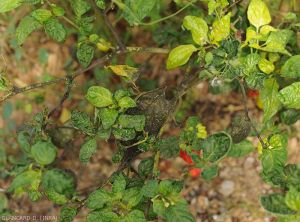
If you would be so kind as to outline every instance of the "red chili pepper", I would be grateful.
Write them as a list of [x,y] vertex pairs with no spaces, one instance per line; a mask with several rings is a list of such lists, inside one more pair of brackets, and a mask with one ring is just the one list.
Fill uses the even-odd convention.
[[192,158],[188,155],[186,151],[180,150],[180,156],[185,162],[189,164],[193,164],[193,162]]
[[249,89],[248,92],[249,93],[247,93],[249,98],[255,98],[259,96],[259,92],[260,91],[256,90]]
[[[186,151],[182,150],[180,150],[180,156],[185,162],[189,164],[193,164],[193,160],[192,160],[191,156],[188,155]],[[200,150],[198,151],[191,151],[194,153],[199,155],[200,156],[202,155],[202,151]]]
[[201,172],[201,169],[199,168],[193,168],[189,170],[189,174],[192,178],[196,178],[200,176]]

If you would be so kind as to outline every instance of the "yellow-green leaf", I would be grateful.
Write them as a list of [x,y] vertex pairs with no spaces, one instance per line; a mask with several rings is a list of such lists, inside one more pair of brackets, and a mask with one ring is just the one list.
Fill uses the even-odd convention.
[[22,1],[20,0],[1,0],[0,3],[0,13],[2,13],[10,11],[16,8],[22,4]]
[[208,31],[208,26],[206,22],[206,21],[199,17],[193,16],[186,16],[183,21],[183,25],[187,30],[191,31],[192,37],[195,43],[196,43],[199,45],[203,45],[208,39],[207,35]]
[[86,95],[86,99],[94,106],[99,108],[106,107],[113,104],[113,96],[111,92],[107,89],[103,87],[97,86],[93,86],[89,88]]
[[269,74],[273,72],[275,68],[274,64],[268,60],[263,58],[259,61],[258,65],[259,69],[263,72],[267,74]]
[[187,63],[190,57],[193,53],[193,52],[197,51],[197,49],[194,45],[190,44],[188,45],[181,45],[173,49],[169,54],[167,61],[167,68],[168,70],[173,69],[177,67],[181,66]]
[[247,15],[248,19],[252,25],[253,25],[257,28],[261,27],[261,26],[269,24],[271,22],[271,18],[269,10],[266,4],[261,0],[251,0],[251,1],[248,8]]
[[260,92],[260,98],[263,104],[264,116],[264,122],[265,122],[271,119],[277,112],[280,108],[281,104],[279,98],[278,89],[279,91],[279,86],[277,82],[276,83],[276,79],[272,78],[273,79],[266,79],[264,82],[264,86],[262,90]]
[[279,94],[279,98],[280,100],[286,108],[296,109],[300,109],[300,82],[296,82],[280,90]]
[[267,35],[272,31],[277,31],[277,29],[269,25],[265,25],[261,27],[260,32],[262,35]]
[[213,26],[212,24],[212,29],[211,33],[210,38],[212,42],[212,43],[217,44],[217,42],[221,41],[229,36],[230,32],[230,22],[231,12],[224,16],[219,20],[214,21]]
[[138,72],[138,69],[127,65],[111,65],[107,67],[112,70],[113,73],[119,76],[121,76],[131,78],[132,76],[133,75]]

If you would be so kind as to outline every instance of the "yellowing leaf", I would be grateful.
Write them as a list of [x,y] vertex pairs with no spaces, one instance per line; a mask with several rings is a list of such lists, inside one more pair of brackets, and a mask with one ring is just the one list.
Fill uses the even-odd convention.
[[248,27],[246,31],[246,38],[245,42],[242,46],[242,48],[246,46],[247,46],[247,44],[251,41],[259,38],[260,36],[261,35],[257,34],[256,30],[251,26],[252,27]]
[[266,4],[261,0],[251,0],[251,1],[248,8],[247,15],[248,19],[252,25],[254,25],[257,29],[262,26],[265,25],[269,24],[271,22],[271,18],[270,13]]
[[213,26],[212,24],[212,29],[211,33],[210,38],[212,42],[212,43],[217,44],[217,42],[221,41],[229,36],[230,32],[230,20],[231,12],[224,16],[219,20],[214,21]]
[[187,30],[191,31],[194,42],[198,44],[199,45],[203,45],[208,39],[207,35],[208,31],[208,26],[206,22],[206,21],[199,17],[193,16],[186,16],[183,21],[183,25]]
[[264,122],[266,122],[272,118],[278,111],[280,109],[281,105],[279,98],[279,92],[278,94],[279,87],[278,82],[277,84],[276,79],[272,78],[270,79],[266,79],[264,82],[264,86],[260,92],[260,98],[263,104],[264,116]]
[[97,47],[100,51],[105,52],[109,51],[112,47],[112,44],[104,39],[102,38],[100,38],[96,44]]
[[261,27],[260,32],[262,35],[267,35],[272,31],[276,31],[278,30],[273,27],[269,25],[265,25]]
[[263,58],[263,59],[260,60],[258,64],[259,69],[263,72],[267,74],[269,74],[273,72],[275,68],[274,64],[268,60]]
[[68,121],[71,117],[71,113],[67,108],[63,108],[59,119],[61,123],[64,123]]
[[107,67],[110,69],[111,69],[113,73],[119,76],[121,76],[131,78],[134,74],[138,72],[138,69],[133,67],[131,67],[127,65],[112,65]]
[[181,45],[173,49],[169,54],[167,61],[167,68],[168,70],[173,69],[177,67],[181,66],[187,63],[190,57],[193,53],[193,52],[197,51],[197,49],[194,45],[190,44],[188,45]]
[[196,127],[197,129],[197,138],[199,138],[203,139],[207,137],[207,134],[206,127],[200,123],[199,124],[198,123]]

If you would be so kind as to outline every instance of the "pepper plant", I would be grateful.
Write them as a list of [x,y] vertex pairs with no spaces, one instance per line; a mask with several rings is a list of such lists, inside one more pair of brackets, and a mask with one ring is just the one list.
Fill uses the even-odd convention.
[[[152,221],[158,218],[168,222],[178,221],[183,222],[195,221],[194,216],[189,212],[187,203],[180,194],[186,177],[174,179],[161,179],[159,165],[161,160],[175,158],[179,156],[185,160],[190,170],[185,172],[211,181],[218,176],[219,162],[226,157],[238,158],[257,151],[262,168],[260,175],[265,182],[276,188],[276,192],[263,196],[258,200],[265,209],[278,217],[280,222],[300,222],[300,164],[287,163],[289,127],[300,119],[300,84],[299,13],[298,1],[290,1],[291,11],[286,13],[279,24],[272,23],[272,16],[266,2],[262,0],[239,1],[229,0],[176,0],[172,1],[144,0],[69,0],[65,1],[43,0],[0,0],[0,13],[27,8],[27,14],[20,21],[14,33],[14,38],[21,47],[32,32],[41,31],[55,42],[62,43],[72,36],[76,43],[74,58],[82,67],[62,77],[20,88],[5,73],[1,73],[0,90],[4,92],[1,102],[21,93],[60,82],[65,82],[66,90],[57,107],[38,113],[18,130],[17,141],[23,155],[10,171],[13,178],[7,192],[17,198],[25,194],[34,202],[46,198],[61,207],[60,221],[71,222],[82,208],[90,209],[85,221],[134,222]],[[97,143],[101,140],[116,144],[117,148],[111,161],[119,167],[105,182],[85,195],[76,190],[76,177],[72,169],[62,169],[58,167],[58,148],[64,148],[61,141],[57,141],[56,134],[63,134],[65,128],[84,136],[78,159],[85,164],[89,164],[90,158],[97,152],[102,152]],[[224,89],[238,92],[245,110],[236,114],[229,127],[219,132],[209,133],[198,115],[186,116],[185,112],[194,104],[185,94],[199,82],[209,82],[211,93],[223,93]],[[54,113],[60,112],[64,103],[69,97],[76,78],[83,73],[91,71],[98,67],[108,71],[112,78],[121,78],[124,86],[117,88],[92,85],[85,92],[81,102],[93,106],[93,113],[77,109],[72,111],[70,120],[63,125],[57,125]],[[143,68],[118,58],[137,53],[167,54],[165,65],[166,70],[183,69],[183,76],[177,86],[154,87],[150,90],[143,90],[141,82]],[[155,44],[145,47],[126,45],[129,37],[115,29],[119,21],[129,29],[134,26],[152,33]],[[165,136],[163,132],[165,124],[175,119],[181,127],[180,136]],[[262,121],[250,116],[247,101],[254,98],[263,111]],[[136,170],[131,163],[142,154],[148,154],[140,162]],[[250,138],[257,138],[259,144],[255,147]],[[164,15],[171,7],[174,14]],[[115,22],[107,15],[114,14]],[[65,135],[67,141],[76,140],[76,135],[70,140]]]

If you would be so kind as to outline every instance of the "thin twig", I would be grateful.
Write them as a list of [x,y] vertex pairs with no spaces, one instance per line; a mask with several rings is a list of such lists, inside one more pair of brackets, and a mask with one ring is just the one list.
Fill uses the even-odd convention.
[[168,49],[158,48],[152,48],[132,47],[127,47],[125,51],[119,51],[121,50],[114,51],[106,55],[105,56],[94,61],[89,67],[85,68],[81,68],[71,74],[64,77],[57,78],[52,80],[39,83],[37,83],[20,88],[19,87],[15,87],[4,96],[0,98],[0,104],[10,98],[21,93],[33,90],[39,88],[40,88],[64,81],[68,81],[70,75],[73,79],[74,79],[86,72],[93,69],[98,66],[103,65],[108,61],[114,56],[116,55],[120,55],[128,53],[148,53],[161,54],[165,54],[169,52],[169,50]]
[[63,104],[69,97],[70,93],[72,89],[73,83],[74,78],[70,76],[69,76],[67,81],[66,82],[66,90],[58,105],[49,112],[48,117],[49,118],[57,111],[59,111],[63,105]]
[[110,8],[107,8],[103,14],[104,19],[105,23],[115,39],[121,51],[125,51],[126,49],[125,45],[122,42],[119,36],[109,20],[108,16],[107,15],[108,11],[109,13]]
[[239,80],[239,84],[242,92],[243,98],[244,111],[246,116],[250,123],[256,135],[256,136],[259,140],[263,147],[263,148],[267,148],[267,147],[262,138],[260,134],[253,123],[249,115],[249,110],[247,104],[247,97],[245,89],[243,80]]

